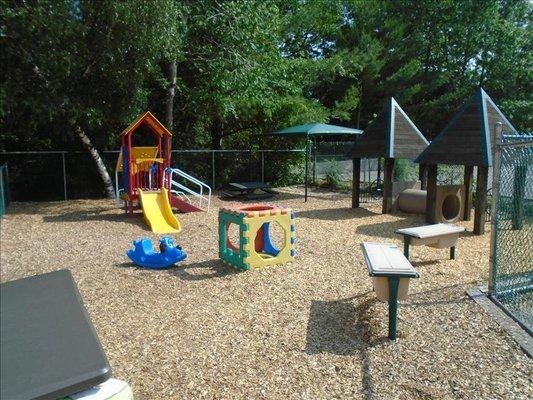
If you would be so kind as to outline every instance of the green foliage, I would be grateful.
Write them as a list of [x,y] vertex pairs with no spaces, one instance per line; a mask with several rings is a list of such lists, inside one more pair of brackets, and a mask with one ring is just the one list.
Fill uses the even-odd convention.
[[329,161],[325,176],[325,183],[327,187],[334,189],[338,189],[342,187],[342,170],[340,165],[335,159],[331,159],[333,160]]
[[226,1],[132,0],[121,2],[105,2],[94,0],[58,0],[2,1],[0,9],[0,60],[4,67],[0,82],[0,149],[77,149],[72,124],[81,126],[98,148],[118,148],[117,135],[135,116],[148,109],[163,119],[165,94],[170,82],[161,66],[174,61],[178,64],[174,112],[174,147],[274,147],[301,146],[301,143],[277,143],[252,140],[255,135],[298,123],[327,122],[365,128],[380,110],[386,97],[394,95],[426,135],[436,135],[476,87],[483,86],[519,130],[529,130],[533,119],[531,2],[524,0],[459,1],[451,0],[401,0],[384,2],[360,0],[252,0]]
[[396,159],[394,164],[393,175],[394,181],[401,182],[414,181],[418,180],[418,165],[412,164],[409,160],[405,159]]
[[117,135],[137,114],[146,109],[151,92],[157,91],[158,63],[162,58],[175,57],[180,50],[180,27],[177,23],[180,9],[173,0],[134,0],[126,2],[74,1],[39,0],[32,2],[20,2],[1,8],[2,30],[1,40],[3,49],[1,59],[6,71],[2,78],[2,93],[0,105],[2,147],[27,149],[66,148],[73,145],[73,123],[77,124],[89,133],[97,147],[117,147]]

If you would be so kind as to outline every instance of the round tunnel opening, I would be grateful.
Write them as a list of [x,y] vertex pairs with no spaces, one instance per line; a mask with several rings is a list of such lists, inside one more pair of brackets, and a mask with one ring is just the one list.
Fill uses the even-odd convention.
[[461,203],[459,197],[455,194],[449,194],[443,199],[442,206],[442,215],[445,220],[450,221],[454,220],[459,216]]
[[285,232],[281,225],[276,221],[264,223],[261,228],[257,231],[255,239],[255,250],[258,255],[264,259],[276,257],[285,247]]

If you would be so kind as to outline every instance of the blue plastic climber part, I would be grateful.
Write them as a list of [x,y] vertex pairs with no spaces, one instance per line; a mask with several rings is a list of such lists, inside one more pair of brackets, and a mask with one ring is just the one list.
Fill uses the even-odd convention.
[[263,250],[262,252],[270,255],[274,257],[278,255],[280,250],[276,248],[273,244],[271,240],[270,231],[270,223],[264,223],[262,227],[263,229]]
[[160,239],[159,244],[160,252],[156,253],[153,248],[152,241],[148,238],[133,241],[134,249],[128,250],[126,254],[132,261],[135,264],[142,267],[152,269],[163,269],[168,268],[180,261],[185,260],[187,256],[180,246],[175,246],[171,237],[165,236]]

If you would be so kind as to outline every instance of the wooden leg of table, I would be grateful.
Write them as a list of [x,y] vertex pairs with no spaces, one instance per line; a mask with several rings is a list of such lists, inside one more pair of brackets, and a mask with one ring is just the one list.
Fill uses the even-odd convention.
[[388,277],[389,289],[389,327],[388,338],[391,340],[396,340],[397,330],[397,319],[398,301],[398,297],[399,277]]
[[453,247],[450,247],[450,258],[451,260],[455,260],[456,258],[456,250],[455,246],[451,246]]
[[408,236],[404,236],[404,255],[408,260],[409,258],[409,249],[411,238]]

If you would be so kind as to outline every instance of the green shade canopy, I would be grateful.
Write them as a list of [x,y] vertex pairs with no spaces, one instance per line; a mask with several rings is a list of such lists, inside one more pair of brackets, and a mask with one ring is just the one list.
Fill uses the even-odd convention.
[[319,123],[315,123],[313,124],[309,124],[299,125],[279,130],[273,132],[273,135],[288,136],[322,136],[326,137],[335,136],[351,136],[363,134],[362,130],[339,126]]
[[327,124],[317,123],[300,125],[299,125],[275,131],[268,135],[272,136],[295,137],[306,137],[305,162],[305,201],[307,201],[308,193],[308,175],[309,147],[310,137],[314,137],[315,143],[318,137],[319,140],[327,141],[328,139],[332,141],[337,140],[354,140],[359,135],[363,134],[362,130]]

